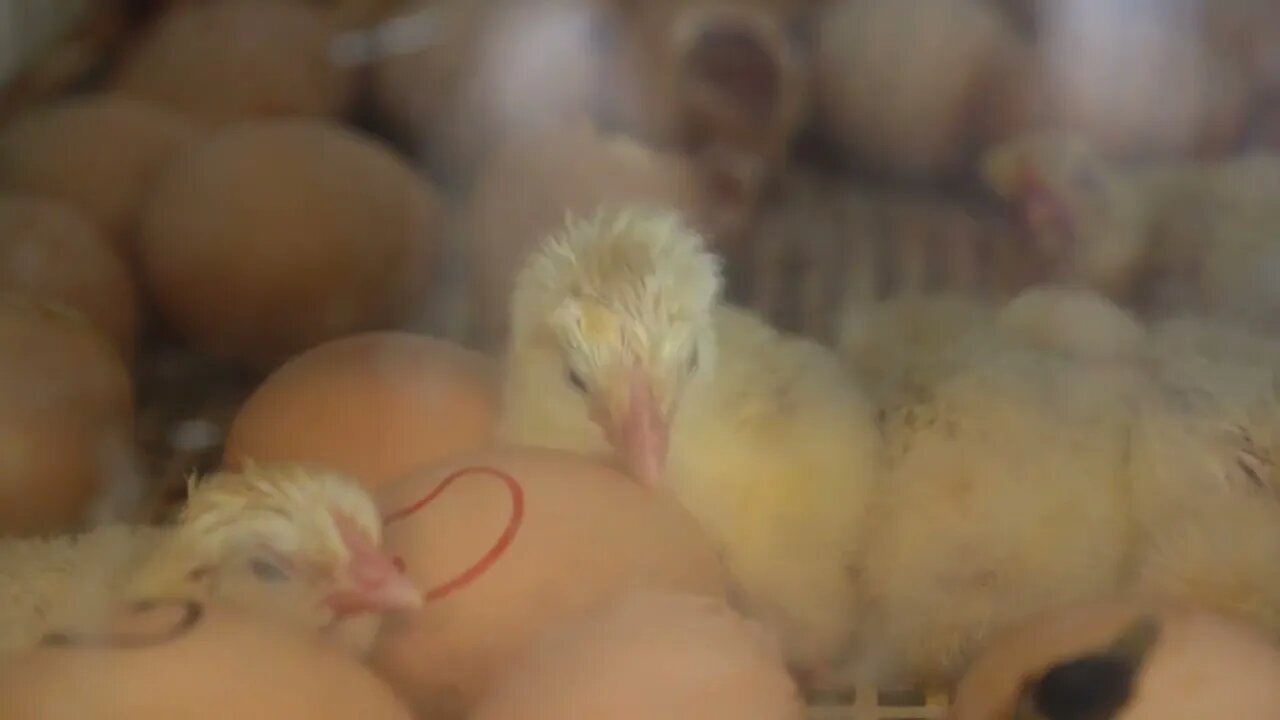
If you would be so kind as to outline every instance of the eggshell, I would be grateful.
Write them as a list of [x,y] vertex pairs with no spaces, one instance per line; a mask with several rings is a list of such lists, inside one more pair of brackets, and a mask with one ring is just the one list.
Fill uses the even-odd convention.
[[[431,717],[453,717],[468,710],[488,689],[496,673],[529,645],[544,627],[599,609],[631,589],[650,588],[723,598],[725,579],[716,553],[695,521],[672,503],[645,490],[622,475],[574,454],[549,450],[507,448],[458,457],[383,489],[378,500],[388,519],[383,546],[404,559],[408,576],[428,591],[426,607],[404,618],[389,618],[371,658],[374,665],[420,711]],[[438,489],[438,499],[414,512],[413,508]]]
[[72,206],[37,196],[0,196],[0,291],[17,293],[37,299],[65,304],[82,313],[111,337],[122,357],[128,362],[133,357],[138,334],[139,312],[137,293],[130,270],[94,225]]
[[697,718],[701,720],[801,720],[806,709],[778,651],[759,628],[718,600],[683,594],[637,592],[589,616],[549,630],[500,679],[493,690],[482,699],[471,720],[562,720],[566,718],[609,718],[613,720],[655,720],[669,718]]
[[[814,95],[819,125],[846,153],[888,175],[909,180],[929,180],[961,171],[984,141],[990,140],[980,116],[1001,110],[1007,102],[1010,114],[1019,115],[1020,93],[1018,70],[1029,54],[1006,19],[997,10],[981,0],[833,0],[818,14],[814,67]],[[1021,122],[989,119],[993,127]]]
[[656,152],[622,136],[610,136],[600,132],[590,121],[580,116],[563,127],[511,140],[494,154],[479,177],[467,205],[465,221],[471,296],[471,322],[475,341],[486,348],[499,348],[507,335],[510,298],[516,275],[530,252],[563,223],[566,212],[588,215],[599,205],[644,202],[668,204],[695,215],[698,209],[698,187],[693,168],[678,156]]
[[253,393],[238,413],[229,430],[224,459],[234,469],[247,458],[259,462],[301,462],[321,464],[360,479],[374,490],[453,454],[476,450],[487,444],[493,431],[498,399],[496,368],[490,358],[445,341],[408,333],[386,332],[352,336],[318,346],[286,362]]
[[329,54],[333,31],[315,10],[293,0],[221,0],[185,3],[169,7],[126,60],[111,82],[113,91],[158,103],[182,112],[201,123],[215,126],[252,118],[282,116],[337,116],[347,111],[353,97],[351,72],[334,64]]
[[243,123],[226,129],[181,157],[163,174],[143,214],[139,235],[139,253],[144,276],[162,315],[193,346],[219,356],[269,367],[299,351],[346,334],[397,327],[416,318],[426,300],[442,207],[433,188],[387,147],[373,139],[325,120],[278,119]]
[[106,622],[106,627],[68,630],[63,643],[48,643],[0,669],[0,694],[5,697],[5,720],[113,720],[261,718],[284,720],[411,720],[411,715],[386,685],[358,663],[316,637],[219,608],[195,603],[166,603],[119,612]]
[[201,136],[193,125],[181,115],[149,103],[107,94],[97,94],[63,100],[26,112],[0,131],[0,189],[59,199],[77,208],[93,220],[124,257],[131,256],[133,226],[145,197],[159,173],[181,148]]
[[993,639],[957,687],[950,720],[1003,720],[1009,717],[1023,683],[1058,663],[1108,647],[1140,614],[1155,610],[1160,620],[1160,635],[1146,659],[1136,683],[1136,694],[1114,720],[1200,720],[1217,717],[1244,720],[1272,720],[1280,710],[1280,651],[1250,629],[1229,620],[1189,607],[1151,605],[1135,598],[1085,605],[1045,615]]
[[1146,3],[1126,4],[1073,0],[1043,4],[1041,21],[1044,27],[1040,49],[1047,117],[1055,124],[1069,127],[1085,135],[1105,154],[1128,158],[1162,157],[1179,158],[1193,153],[1211,157],[1234,149],[1243,132],[1250,96],[1245,70],[1204,41],[1205,20],[1197,3]]
[[402,16],[410,16],[428,7],[433,41],[414,51],[390,54],[375,67],[375,102],[394,133],[429,158],[439,172],[465,181],[472,176],[493,148],[513,136],[545,130],[574,115],[594,109],[598,86],[604,82],[595,31],[604,0],[450,0],[410,3]]
[[42,304],[15,296],[0,297],[0,534],[37,534],[72,530],[83,520],[90,502],[111,476],[129,445],[133,413],[133,394],[130,376],[118,353],[102,332],[76,311]]
[[602,111],[606,126],[621,128],[661,147],[684,147],[698,154],[710,148],[731,152],[776,171],[786,159],[792,141],[808,117],[808,66],[790,35],[790,28],[804,16],[794,3],[776,0],[739,0],[730,4],[714,0],[654,0],[634,6],[634,15],[618,23],[626,29],[619,34],[609,81],[602,89]]

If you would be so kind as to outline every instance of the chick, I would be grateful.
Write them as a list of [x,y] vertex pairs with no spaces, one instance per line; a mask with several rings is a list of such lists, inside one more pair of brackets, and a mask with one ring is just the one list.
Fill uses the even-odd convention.
[[176,526],[104,525],[82,535],[35,539],[9,539],[0,545],[0,576],[4,592],[0,599],[0,655],[32,645],[50,625],[90,617],[120,601],[196,596],[320,631],[354,652],[363,652],[371,643],[379,612],[418,606],[421,596],[378,548],[382,524],[372,501],[354,482],[333,474],[286,466],[255,466],[240,474],[216,473],[191,488],[191,497]]
[[1137,303],[1155,314],[1201,311],[1238,318],[1273,330],[1280,299],[1273,277],[1280,269],[1280,206],[1273,201],[1280,195],[1280,154],[1254,153],[1214,163],[1176,162],[1172,161],[1122,165],[1110,161],[1079,135],[1058,131],[1028,133],[988,151],[980,168],[988,187],[1019,209],[1036,246],[1057,271],[1057,279],[1085,282],[1119,300]]
[[856,555],[866,505],[877,478],[878,442],[869,404],[832,354],[811,341],[780,334],[750,313],[722,304],[719,264],[698,235],[674,211],[632,205],[621,209],[601,209],[588,219],[571,219],[538,250],[518,275],[512,302],[512,331],[505,363],[504,404],[499,434],[507,442],[567,449],[613,459],[644,484],[671,494],[702,523],[717,544],[734,581],[738,604],[776,634],[794,669],[821,674],[849,645],[856,615]]
[[1059,344],[1028,333],[1031,317],[1056,318],[1061,307],[1091,308],[1088,302],[1069,292],[1037,290],[1004,307],[990,323],[978,323],[948,350],[950,369],[910,402],[884,413],[886,475],[870,513],[863,564],[862,630],[850,670],[860,680],[882,686],[950,684],[991,632],[1058,604],[1107,596],[1127,577],[1131,550],[1128,492],[1124,470],[1129,426],[1141,377],[1132,358],[1142,328],[1112,305],[1097,304]]
[[370,650],[382,613],[420,607],[423,595],[399,569],[395,561],[380,550],[382,519],[371,497],[355,481],[345,476],[292,465],[257,465],[247,462],[243,473],[218,472],[193,485],[175,529],[158,544],[126,586],[126,595],[136,598],[160,598],[196,594],[312,629],[317,629],[348,650],[361,654]]
[[1184,318],[1154,327],[1144,364],[1154,389],[1145,398],[1131,439],[1130,468],[1140,551],[1137,587],[1158,596],[1192,602],[1251,625],[1280,640],[1280,578],[1273,566],[1280,549],[1280,474],[1275,466],[1280,439],[1280,342],[1257,337],[1197,318]]
[[925,397],[936,384],[956,369],[956,348],[964,337],[977,326],[994,323],[996,309],[989,301],[959,293],[911,293],[875,301],[851,303],[842,315],[836,344],[851,371],[861,378],[877,407],[884,409],[901,407]]

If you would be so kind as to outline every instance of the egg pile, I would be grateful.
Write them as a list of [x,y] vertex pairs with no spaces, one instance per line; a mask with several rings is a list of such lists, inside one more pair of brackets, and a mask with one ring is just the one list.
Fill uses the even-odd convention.
[[[1023,4],[965,0],[942,9],[927,0],[655,0],[638,4],[595,0],[162,0],[101,74],[0,124],[0,535],[31,536],[80,530],[107,516],[147,522],[156,498],[178,497],[191,471],[261,462],[315,463],[354,476],[376,495],[387,520],[385,544],[428,595],[421,611],[389,620],[366,667],[307,637],[203,604],[119,608],[104,626],[57,635],[0,671],[0,694],[15,719],[210,717],[532,720],[557,718],[797,720],[806,712],[774,641],[735,610],[719,552],[684,509],[636,484],[601,457],[494,445],[512,282],[527,253],[569,214],[626,202],[665,203],[685,213],[726,260],[731,297],[769,312],[781,326],[805,326],[795,307],[844,293],[778,275],[808,249],[793,231],[800,222],[853,227],[866,218],[833,201],[811,209],[810,179],[843,195],[873,180],[893,189],[869,225],[894,228],[880,245],[896,258],[962,225],[992,241],[994,258],[1017,242],[1007,218],[973,192],[968,172],[979,149],[1037,124],[1074,126],[1121,155],[1214,154],[1247,141],[1280,147],[1280,132],[1265,130],[1280,78],[1266,63],[1267,26],[1226,20],[1189,55],[1179,54],[1176,28],[1156,27],[1141,63],[1092,54],[1100,65],[1141,66],[1120,78],[1124,87],[1186,85],[1171,109],[1093,93],[1055,54],[1092,49],[1087,28],[1036,54]],[[1027,284],[1035,269],[1000,267],[1000,291]],[[1173,659],[1149,683],[1178,681]],[[978,678],[966,698],[986,698]]]

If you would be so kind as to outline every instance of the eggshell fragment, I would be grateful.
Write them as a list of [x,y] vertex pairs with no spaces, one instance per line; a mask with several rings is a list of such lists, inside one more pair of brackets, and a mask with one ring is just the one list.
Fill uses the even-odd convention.
[[177,113],[149,103],[108,94],[98,94],[63,100],[26,112],[0,131],[0,190],[41,195],[66,202],[82,211],[94,222],[124,257],[131,257],[132,229],[145,198],[158,174],[182,147],[201,136],[192,123]]
[[[544,627],[588,613],[639,587],[724,598],[725,579],[717,555],[696,522],[673,503],[645,490],[622,475],[574,454],[549,450],[507,448],[458,457],[383,489],[378,500],[388,519],[383,546],[404,559],[408,576],[420,587],[428,588],[426,607],[402,619],[389,618],[371,658],[374,665],[426,717],[454,717],[469,710],[489,688],[496,673],[529,645]],[[414,510],[437,490],[436,500]]]
[[1140,616],[1153,611],[1159,621],[1159,635],[1140,668],[1130,700],[1113,720],[1199,720],[1218,717],[1242,720],[1271,720],[1280,708],[1280,650],[1247,627],[1196,608],[1170,605],[1152,605],[1135,598],[1079,606],[1047,614],[995,638],[977,659],[957,688],[949,720],[1004,720],[1010,716],[1024,683],[1038,677],[1056,664],[1106,649]]
[[169,7],[114,77],[111,89],[128,96],[152,101],[179,111],[206,125],[216,125],[261,117],[290,116],[338,116],[346,111],[352,100],[352,78],[349,71],[334,64],[329,54],[333,31],[315,10],[293,0],[220,0],[216,2],[188,2]]
[[660,718],[697,718],[701,720],[801,720],[806,709],[777,649],[756,626],[718,600],[684,594],[639,592],[625,597],[592,615],[551,629],[505,673],[479,705],[471,720],[561,720],[565,718],[609,718],[613,720],[656,720]]
[[425,305],[442,208],[434,189],[395,154],[377,141],[324,120],[278,119],[243,123],[226,129],[176,160],[161,178],[143,214],[139,235],[139,253],[144,276],[162,315],[191,345],[215,355],[269,367],[297,352],[350,333],[398,327],[415,319]]
[[496,349],[506,339],[510,310],[510,297],[515,277],[530,252],[563,223],[566,212],[588,215],[600,204],[650,202],[670,205],[692,214],[698,213],[698,182],[692,166],[678,156],[655,152],[627,138],[602,134],[590,121],[580,116],[563,127],[523,136],[506,144],[492,156],[479,177],[468,203],[465,220],[472,306],[471,322],[477,343]]
[[35,196],[0,196],[0,292],[13,292],[40,300],[62,303],[82,313],[111,337],[122,358],[129,362],[134,355],[139,319],[138,299],[130,270],[97,229],[78,211],[69,205]]
[[[429,158],[438,171],[463,180],[471,178],[493,148],[516,136],[544,131],[579,113],[590,113],[595,106],[598,87],[604,82],[596,33],[605,2],[601,0],[440,0],[410,3],[400,17],[411,18],[400,27],[430,27],[432,40],[409,52],[388,54],[375,69],[374,88],[377,105],[394,133]],[[411,37],[424,31],[405,31]]]
[[133,415],[133,394],[130,376],[117,351],[103,333],[77,312],[14,296],[0,297],[0,534],[27,535],[74,530],[84,519],[90,503],[108,480],[128,449]]
[[277,718],[281,720],[412,720],[408,711],[384,683],[344,653],[305,633],[212,606],[177,602],[123,609],[100,628],[69,629],[59,638],[48,638],[43,646],[0,669],[0,693],[5,699],[5,720],[162,720],[221,720],[225,718]]
[[382,332],[350,336],[318,346],[290,360],[269,377],[244,404],[229,429],[224,458],[229,467],[237,467],[246,459],[262,462],[300,462],[321,464],[361,479],[368,488],[377,489],[421,467],[428,466],[453,454],[476,450],[487,444],[492,433],[498,399],[496,371],[490,358],[443,340],[408,333]]

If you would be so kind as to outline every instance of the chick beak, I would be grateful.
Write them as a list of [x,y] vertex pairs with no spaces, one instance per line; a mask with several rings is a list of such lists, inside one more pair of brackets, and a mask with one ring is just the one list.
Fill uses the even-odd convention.
[[641,371],[633,371],[628,379],[628,399],[621,417],[617,418],[615,425],[615,445],[627,470],[640,482],[647,487],[655,487],[661,482],[665,473],[668,448],[669,425],[656,399],[652,384]]
[[342,534],[350,552],[350,558],[342,573],[343,585],[326,598],[326,604],[338,615],[350,615],[413,610],[423,606],[423,592],[405,575],[396,561],[376,547],[363,533],[344,527]]

